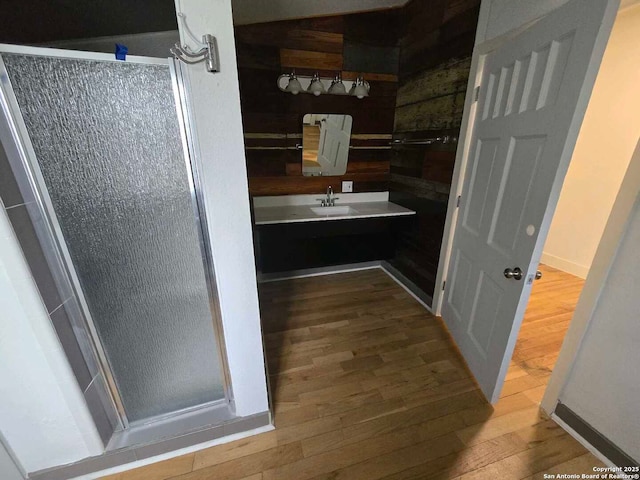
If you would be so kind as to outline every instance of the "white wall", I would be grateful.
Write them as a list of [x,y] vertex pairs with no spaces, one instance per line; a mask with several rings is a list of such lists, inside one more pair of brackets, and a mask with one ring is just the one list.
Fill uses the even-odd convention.
[[39,46],[54,48],[89,51],[115,54],[115,42],[128,46],[128,55],[145,56],[164,58],[172,57],[169,50],[179,39],[178,30],[172,31],[153,32],[147,33],[117,36],[99,37],[85,39],[69,40],[44,44]]
[[635,6],[619,13],[616,19],[578,139],[545,246],[541,262],[584,278],[588,272],[640,132],[640,44],[640,6]]
[[[198,39],[207,32],[217,37],[221,72],[214,74],[206,72],[204,63],[188,66],[189,95],[193,110],[193,119],[198,141],[198,162],[202,167],[202,179],[221,308],[227,354],[237,414],[243,416],[268,410],[267,390],[257,289],[242,125],[234,38],[230,0],[176,0],[177,11],[185,14],[188,27]],[[197,48],[190,39],[181,22],[180,31],[182,42]]]
[[560,353],[541,403],[542,408],[550,414],[554,411],[558,397],[573,367],[582,340],[591,320],[593,312],[597,306],[601,293],[605,287],[611,264],[618,251],[618,245],[625,232],[640,190],[640,141],[639,141],[622,183],[596,252],[595,256],[562,346]]
[[[200,140],[200,160],[203,165],[204,186],[208,212],[232,385],[238,416],[267,411],[268,406],[256,283],[236,64],[230,0],[190,0],[186,9],[192,31],[213,33],[218,37],[222,73],[214,75],[205,72],[203,64],[194,65],[189,70],[197,133]],[[71,462],[102,453],[102,445],[81,393],[51,324],[4,210],[0,208],[0,374],[0,433],[24,470],[31,472]]]
[[[607,234],[598,250],[594,264],[603,265],[608,259],[610,266],[599,284],[601,288],[597,300],[590,312],[583,337],[577,349],[564,346],[560,356],[572,354],[566,350],[576,350],[571,373],[565,378],[559,400],[594,428],[633,458],[640,461],[640,383],[638,379],[638,366],[640,362],[640,323],[637,318],[640,307],[640,297],[637,292],[640,280],[640,207],[640,142],[635,154],[608,225],[615,229],[615,222],[621,223],[617,218],[630,210],[625,227],[616,238]],[[590,300],[581,298],[575,316],[583,313],[582,304]],[[586,284],[591,288],[592,278],[591,272]]]
[[4,441],[0,435],[0,477],[4,480],[23,480],[26,475],[21,472],[10,454],[3,443]]
[[0,432],[25,471],[31,472],[79,460],[85,457],[102,453],[102,444],[80,391],[29,271],[4,209],[0,209]]
[[403,6],[409,0],[324,0],[320,1],[298,0],[233,0],[233,22],[238,25],[307,17],[342,14]]
[[[637,383],[637,371],[629,372],[628,361],[632,361],[637,353],[630,351],[629,347],[637,349],[637,343],[630,346],[625,337],[637,338],[640,325],[637,320],[638,303],[637,283],[620,283],[619,273],[623,264],[627,263],[637,266],[640,253],[636,246],[619,248],[633,221],[637,222],[638,196],[640,189],[640,145],[639,141],[623,180],[579,300],[542,402],[542,407],[549,415],[553,412],[563,389],[574,390],[583,390],[586,383],[591,383],[591,389],[597,388],[610,389],[610,395],[597,394],[593,400],[585,399],[588,403],[582,407],[580,398],[577,404],[573,402],[573,392],[563,398],[570,408],[582,411],[586,422],[593,423],[591,412],[595,409],[595,416],[606,415],[605,421],[614,422],[619,426],[624,422],[637,422],[639,417],[637,407],[632,419],[622,419],[621,402],[624,409],[624,400],[616,397],[628,395]],[[603,363],[585,380],[583,374],[591,361],[590,357]],[[612,435],[609,428],[594,424],[603,434]],[[618,349],[630,358],[615,364],[619,357]],[[614,300],[613,310],[606,310],[606,302],[610,303]],[[618,443],[615,431],[609,440]],[[630,374],[625,378],[620,376],[618,370]],[[591,331],[592,322],[597,329]],[[573,370],[579,375],[573,377]],[[615,338],[620,334],[624,338]],[[637,370],[637,362],[633,366]]]

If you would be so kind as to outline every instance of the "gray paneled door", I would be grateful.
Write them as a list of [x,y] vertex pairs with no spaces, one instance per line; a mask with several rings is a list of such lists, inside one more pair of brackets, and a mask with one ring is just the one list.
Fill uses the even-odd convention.
[[492,403],[498,399],[511,358],[546,235],[600,61],[613,21],[616,5],[600,0],[572,0],[535,23],[531,27],[497,47],[485,60],[459,214],[455,230],[442,311],[445,322],[485,395]]

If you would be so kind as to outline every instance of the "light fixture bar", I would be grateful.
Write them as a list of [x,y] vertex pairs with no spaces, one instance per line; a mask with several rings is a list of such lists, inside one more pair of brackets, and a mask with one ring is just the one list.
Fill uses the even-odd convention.
[[[369,95],[371,85],[360,76],[354,79],[343,79],[339,71],[334,78],[328,77],[320,77],[318,73],[312,76],[302,75],[298,75],[293,72],[287,74],[283,74],[278,77],[277,82],[278,88],[283,92],[295,95],[299,93],[308,94],[312,94],[316,96],[325,95],[354,96],[361,99]],[[352,87],[348,91],[342,82],[353,82]]]

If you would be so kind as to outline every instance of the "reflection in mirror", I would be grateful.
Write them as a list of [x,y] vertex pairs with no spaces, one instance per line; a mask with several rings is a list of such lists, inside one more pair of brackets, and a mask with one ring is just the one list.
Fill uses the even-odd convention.
[[330,176],[345,175],[348,159],[352,119],[351,115],[327,114],[306,114],[303,118],[303,139],[302,172],[304,176]]

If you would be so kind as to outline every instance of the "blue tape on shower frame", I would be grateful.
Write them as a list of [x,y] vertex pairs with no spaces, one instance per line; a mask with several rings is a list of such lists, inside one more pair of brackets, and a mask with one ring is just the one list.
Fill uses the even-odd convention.
[[115,46],[115,56],[117,60],[121,60],[124,61],[126,60],[126,56],[128,52],[128,47],[124,45],[116,43]]

